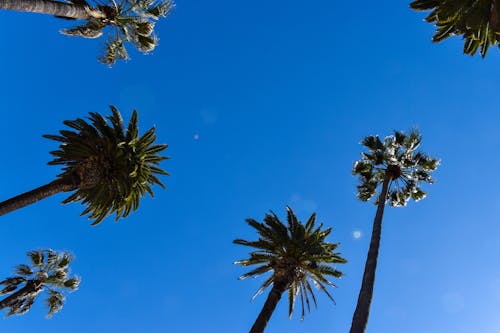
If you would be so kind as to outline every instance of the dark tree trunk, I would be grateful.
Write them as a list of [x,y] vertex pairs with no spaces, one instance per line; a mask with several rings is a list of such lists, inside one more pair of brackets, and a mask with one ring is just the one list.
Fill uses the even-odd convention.
[[372,235],[364,272],[361,289],[359,294],[356,308],[353,317],[350,333],[364,333],[367,325],[373,293],[378,255],[380,243],[383,216],[385,204],[387,198],[391,176],[386,174],[383,184],[381,193],[378,199],[378,205],[373,225]]
[[264,330],[278,303],[283,293],[286,289],[288,283],[281,281],[275,281],[272,288],[260,313],[250,331],[250,333],[260,333],[264,332]]
[[0,310],[1,310],[12,305],[18,300],[23,298],[31,294],[40,292],[42,289],[42,287],[39,281],[35,280],[29,280],[24,287],[0,301]]
[[29,12],[46,14],[73,19],[91,19],[90,8],[82,5],[77,5],[63,2],[48,0],[0,0],[0,9],[7,10],[11,10],[25,12]]
[[52,182],[7,200],[0,203],[0,216],[24,207],[58,193],[70,191],[76,189],[77,187],[72,179],[61,178]]

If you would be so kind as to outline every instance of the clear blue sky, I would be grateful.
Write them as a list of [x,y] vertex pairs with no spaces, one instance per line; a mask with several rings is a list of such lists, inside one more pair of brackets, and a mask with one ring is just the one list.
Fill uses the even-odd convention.
[[[493,47],[486,58],[463,56],[459,37],[437,45],[430,44],[433,28],[422,21],[424,14],[410,12],[407,1],[397,4],[326,1],[190,1],[178,0],[175,11],[156,26],[161,45],[148,57],[131,51],[132,60],[109,69],[94,60],[103,47],[101,40],[86,40],[60,35],[57,30],[72,23],[43,15],[1,12],[0,92],[2,156],[0,197],[4,199],[52,180],[60,169],[46,165],[56,144],[40,136],[61,130],[63,120],[84,117],[89,111],[108,112],[108,104],[115,104],[128,119],[133,108],[138,108],[142,131],[155,124],[160,142],[170,144],[167,153],[172,159],[162,164],[172,175],[164,179],[168,190],[156,189],[155,199],[146,198],[137,212],[116,224],[111,217],[95,228],[80,215],[80,204],[60,206],[64,193],[1,218],[2,246],[0,277],[9,276],[14,265],[25,261],[25,251],[36,248],[70,249],[76,256],[72,271],[82,277],[81,290],[69,295],[64,309],[48,321],[41,301],[27,315],[2,320],[0,333],[50,332],[191,333],[247,332],[265,301],[265,294],[251,303],[250,298],[263,279],[240,281],[236,278],[246,270],[231,263],[246,256],[248,249],[231,244],[234,238],[256,239],[256,234],[243,222],[246,217],[260,219],[271,209],[283,217],[288,203],[303,220],[316,210],[319,219],[335,229],[329,240],[341,242],[340,249],[350,263],[338,267],[346,274],[333,292],[337,306],[321,294],[318,308],[301,323],[298,314],[289,321],[284,298],[270,321],[267,332],[348,332],[359,289],[375,210],[374,205],[357,201],[351,167],[362,149],[359,143],[363,136],[419,127],[424,137],[421,149],[443,160],[426,200],[386,211],[376,284],[368,332],[405,333],[495,333],[500,331],[499,204],[498,177],[494,176],[500,160],[498,93],[499,51]],[[355,231],[362,232],[359,240],[352,236]]]

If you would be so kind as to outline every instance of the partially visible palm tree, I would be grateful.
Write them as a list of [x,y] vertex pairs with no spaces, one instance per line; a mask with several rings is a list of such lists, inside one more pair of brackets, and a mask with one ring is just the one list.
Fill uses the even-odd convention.
[[106,44],[106,53],[98,59],[105,64],[112,65],[118,60],[125,60],[129,57],[124,45],[127,42],[131,42],[140,52],[149,53],[158,45],[158,39],[153,32],[156,20],[167,15],[172,10],[174,6],[171,0],[132,0],[95,0],[95,4],[82,0],[0,0],[0,9],[48,14],[61,18],[69,19],[84,20],[83,24],[67,29],[62,29],[61,33],[71,36],[78,36],[88,38],[97,38],[101,36],[106,27],[111,27]]
[[355,312],[352,320],[351,333],[360,333],[365,332],[372,300],[381,234],[382,220],[385,205],[387,200],[391,206],[405,206],[411,198],[416,201],[423,199],[427,195],[420,187],[422,182],[433,183],[430,173],[437,168],[439,161],[429,157],[418,150],[422,138],[416,129],[407,134],[395,131],[393,136],[388,136],[382,142],[378,136],[368,136],[360,143],[367,148],[368,152],[361,153],[362,158],[355,163],[352,174],[359,176],[360,183],[357,187],[359,200],[367,201],[375,195],[377,188],[382,186],[376,202],[377,210],[373,225],[371,240],[361,287]]
[[49,311],[48,317],[59,311],[63,306],[65,298],[63,292],[68,291],[70,292],[78,289],[80,280],[77,276],[69,277],[70,270],[69,265],[73,259],[69,253],[65,252],[56,253],[55,251],[49,249],[27,252],[30,259],[30,265],[21,264],[16,267],[14,271],[14,276],[4,279],[0,283],[4,287],[0,291],[0,295],[9,295],[0,301],[0,310],[8,308],[7,316],[16,315],[21,315],[29,311],[37,296],[45,290],[48,293],[46,303]]
[[79,201],[87,206],[81,215],[89,214],[90,218],[95,220],[92,225],[97,224],[110,214],[116,213],[116,220],[127,215],[138,208],[141,197],[148,193],[153,196],[151,186],[155,184],[165,187],[156,175],[169,175],[157,165],[168,157],[157,155],[168,146],[164,144],[154,144],[156,138],[154,126],[139,137],[137,112],[134,110],[127,128],[125,130],[120,112],[114,106],[110,106],[113,114],[107,117],[111,124],[102,116],[97,113],[90,113],[90,123],[82,119],[78,119],[71,121],[64,121],[65,125],[77,131],[61,130],[59,135],[44,135],[44,137],[60,142],[59,150],[50,152],[56,158],[48,163],[52,165],[63,165],[63,171],[53,182],[0,203],[0,216],[33,203],[59,192],[74,192],[63,203],[75,202]]
[[437,27],[436,32],[432,38],[433,42],[439,42],[451,36],[462,35],[465,41],[463,51],[465,54],[474,55],[479,49],[482,56],[485,57],[489,47],[493,45],[498,45],[500,41],[500,3],[495,0],[478,1],[474,0],[415,0],[410,5],[411,8],[418,11],[431,11],[425,20],[430,23],[435,23]]
[[259,265],[258,267],[239,277],[240,281],[249,277],[255,277],[268,272],[272,272],[252,298],[252,300],[270,286],[272,287],[263,308],[249,333],[263,332],[273,312],[283,293],[288,289],[289,311],[290,318],[293,312],[296,298],[300,296],[302,308],[302,320],[305,314],[304,301],[310,312],[310,296],[316,307],[316,299],[311,284],[325,293],[333,301],[332,297],[325,286],[336,286],[326,278],[326,276],[341,277],[342,273],[328,264],[337,264],[346,262],[336,250],[339,244],[326,242],[325,238],[331,233],[331,227],[322,231],[322,224],[315,228],[316,215],[312,214],[305,225],[301,224],[291,209],[287,206],[287,218],[288,226],[284,225],[274,213],[266,214],[263,224],[251,219],[246,220],[249,225],[256,229],[260,237],[258,241],[248,241],[237,238],[234,243],[258,249],[250,253],[250,258],[234,262],[243,266]]

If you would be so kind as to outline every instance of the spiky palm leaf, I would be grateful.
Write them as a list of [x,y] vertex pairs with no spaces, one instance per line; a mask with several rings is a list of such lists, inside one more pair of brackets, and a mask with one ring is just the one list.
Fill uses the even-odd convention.
[[71,36],[79,36],[87,38],[96,38],[101,36],[106,27],[111,27],[109,37],[106,42],[106,50],[104,55],[98,58],[100,61],[108,65],[112,65],[118,60],[127,60],[129,57],[125,47],[125,42],[130,42],[140,51],[144,53],[149,53],[158,45],[158,39],[154,33],[154,28],[157,20],[167,15],[174,7],[173,1],[169,0],[163,0],[158,2],[154,0],[128,0],[116,1],[112,0],[108,3],[103,3],[98,1],[95,6],[87,5],[96,13],[81,25],[67,29],[62,29],[61,33]]
[[355,163],[353,170],[353,175],[359,175],[360,184],[357,186],[358,192],[358,198],[363,201],[366,201],[373,197],[377,189],[386,177],[390,177],[390,185],[388,199],[391,206],[405,206],[411,197],[416,201],[425,198],[426,194],[420,187],[422,182],[433,183],[431,172],[435,170],[439,164],[439,160],[431,158],[418,150],[422,138],[416,129],[407,134],[400,132],[394,131],[394,135],[386,137],[383,141],[377,136],[368,136],[361,142],[369,151],[361,153],[362,158]]
[[271,285],[278,283],[285,283],[289,298],[289,316],[292,316],[297,295],[301,298],[302,310],[301,318],[304,319],[304,300],[309,311],[311,300],[316,306],[316,300],[311,283],[315,288],[324,292],[329,298],[333,299],[326,286],[336,286],[326,278],[330,276],[340,278],[342,273],[328,264],[339,264],[347,262],[336,250],[339,244],[325,242],[326,237],[331,233],[331,228],[324,229],[322,224],[316,227],[316,215],[312,214],[304,226],[298,219],[291,208],[287,207],[287,226],[282,223],[275,213],[266,214],[263,224],[250,218],[246,220],[249,225],[257,230],[260,238],[256,241],[248,241],[237,238],[233,243],[256,248],[247,259],[234,262],[246,267],[256,265],[258,266],[249,272],[241,275],[239,279],[258,276],[271,271],[272,275],[267,278],[252,298],[253,299]]
[[60,18],[71,20],[81,20],[82,23],[77,26],[60,30],[62,34],[87,38],[99,38],[107,30],[106,50],[104,55],[98,58],[102,62],[111,66],[118,60],[125,60],[129,57],[124,45],[128,42],[132,43],[138,50],[144,53],[149,53],[158,45],[158,39],[154,33],[156,21],[165,16],[174,8],[173,0],[46,0],[0,0],[0,10],[11,10],[25,12],[33,12],[47,14]]
[[70,178],[77,178],[76,190],[63,203],[75,202],[79,201],[87,206],[82,215],[89,214],[90,218],[95,220],[92,224],[97,224],[110,214],[116,213],[116,220],[127,215],[138,208],[141,197],[148,193],[153,197],[152,185],[157,184],[164,188],[164,184],[158,179],[157,175],[169,175],[157,165],[168,157],[158,155],[168,146],[164,144],[154,144],[156,138],[154,126],[139,137],[138,113],[134,110],[127,128],[124,127],[121,115],[114,106],[110,106],[112,115],[105,118],[97,113],[90,113],[90,123],[82,119],[63,122],[74,131],[62,130],[59,135],[44,135],[44,137],[55,140],[61,143],[59,149],[50,153],[56,158],[48,164],[55,165],[64,165],[63,172],[58,177],[63,179]]
[[415,0],[409,5],[412,9],[420,11],[432,11],[426,18],[427,22],[436,24],[437,30],[433,37],[433,42],[439,42],[449,37],[457,35],[462,35],[464,39],[464,47],[463,51],[465,54],[474,55],[478,49],[484,58],[490,46],[499,44],[500,40],[500,7],[496,0]]
[[14,271],[15,275],[0,281],[0,285],[4,287],[0,291],[0,295],[9,295],[0,301],[0,309],[8,308],[7,316],[14,315],[20,315],[29,311],[37,296],[45,290],[48,294],[46,302],[49,311],[47,316],[50,317],[61,309],[63,306],[65,298],[64,293],[77,290],[80,282],[80,278],[76,276],[69,277],[70,271],[69,266],[73,259],[71,255],[67,252],[56,252],[50,249],[27,252],[30,259],[30,265],[21,264],[16,267]]

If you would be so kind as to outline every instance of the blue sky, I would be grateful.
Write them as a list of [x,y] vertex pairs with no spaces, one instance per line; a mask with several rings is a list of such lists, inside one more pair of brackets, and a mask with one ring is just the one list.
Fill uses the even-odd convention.
[[172,174],[163,180],[169,189],[156,188],[156,198],[144,198],[138,211],[116,224],[111,217],[95,228],[80,214],[80,204],[60,206],[64,193],[2,217],[3,254],[0,258],[0,276],[9,276],[14,265],[25,261],[25,252],[35,248],[70,249],[76,256],[72,271],[83,278],[80,290],[68,296],[64,309],[48,321],[41,301],[27,315],[2,320],[2,332],[174,332],[178,333],[247,332],[265,302],[265,295],[249,301],[263,279],[237,281],[244,270],[231,263],[246,256],[248,249],[231,244],[234,238],[254,239],[257,235],[244,222],[245,217],[260,219],[271,209],[283,217],[288,203],[302,220],[316,210],[319,219],[335,229],[328,240],[341,242],[340,250],[350,262],[339,267],[345,275],[333,292],[337,306],[321,295],[316,309],[301,323],[298,314],[288,321],[286,299],[279,303],[266,332],[347,332],[359,291],[375,206],[357,201],[351,169],[362,148],[358,142],[365,136],[418,127],[423,135],[422,149],[442,162],[426,200],[386,210],[375,290],[368,332],[491,333],[500,331],[499,207],[498,180],[493,172],[500,162],[499,117],[497,107],[499,60],[498,49],[492,48],[486,58],[463,56],[459,37],[434,46],[430,41],[434,29],[422,21],[424,14],[411,12],[406,1],[399,4],[316,1],[312,4],[291,0],[287,2],[178,1],[175,11],[156,26],[161,45],[147,57],[131,51],[132,60],[109,69],[95,60],[103,48],[101,40],[86,40],[59,35],[58,30],[72,23],[42,15],[1,12],[0,92],[2,153],[0,198],[7,198],[53,180],[60,169],[46,165],[56,144],[40,136],[63,129],[62,120],[86,116],[89,111],[108,113],[108,104],[115,104],[127,119],[135,107],[139,112],[141,130],[156,126],[159,142],[169,144],[164,168]]

